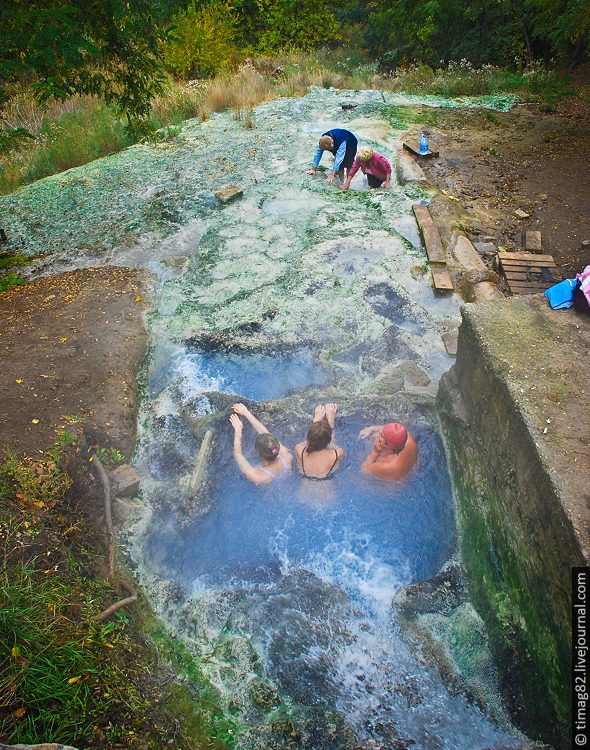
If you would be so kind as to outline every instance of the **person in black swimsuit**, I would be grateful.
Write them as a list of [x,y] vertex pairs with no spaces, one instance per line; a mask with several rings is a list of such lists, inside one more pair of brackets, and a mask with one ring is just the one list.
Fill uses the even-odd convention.
[[333,403],[318,405],[315,409],[312,422],[308,430],[306,441],[300,443],[295,446],[296,459],[303,476],[313,479],[326,479],[331,476],[344,454],[343,449],[333,443],[334,433],[334,422],[337,409],[337,405]]

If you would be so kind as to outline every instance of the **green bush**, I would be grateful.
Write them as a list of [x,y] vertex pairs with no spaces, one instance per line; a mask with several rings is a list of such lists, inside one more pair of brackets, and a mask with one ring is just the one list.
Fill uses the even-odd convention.
[[265,27],[260,36],[260,49],[265,52],[275,53],[288,48],[309,51],[322,44],[331,44],[340,39],[339,25],[326,0],[255,0],[265,21]]
[[175,27],[173,36],[166,44],[164,51],[165,62],[173,71],[182,76],[209,75],[219,70],[228,68],[237,54],[235,44],[235,22],[229,6],[223,1],[215,2],[200,8],[194,0],[191,4],[174,17],[173,22]]

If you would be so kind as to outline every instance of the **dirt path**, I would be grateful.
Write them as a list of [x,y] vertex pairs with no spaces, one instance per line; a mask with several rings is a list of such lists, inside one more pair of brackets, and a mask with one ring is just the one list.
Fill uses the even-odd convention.
[[[432,147],[440,152],[438,159],[420,162],[429,180],[454,200],[455,216],[447,217],[462,224],[474,242],[489,239],[509,250],[521,250],[523,232],[528,229],[541,231],[545,251],[553,256],[566,276],[572,276],[590,262],[590,67],[579,72],[575,82],[578,93],[561,99],[550,113],[541,112],[536,104],[521,105],[507,113],[466,110],[442,110],[437,113],[435,125],[428,126]],[[514,213],[519,208],[529,216],[521,219]],[[434,201],[433,212],[446,210]]]
[[57,432],[75,419],[82,419],[87,437],[103,446],[115,447],[129,457],[134,447],[136,427],[136,370],[147,346],[143,320],[145,278],[141,272],[112,267],[79,271],[41,278],[23,287],[16,287],[0,297],[0,412],[3,416],[0,432],[0,446],[34,456],[47,450],[55,440]]

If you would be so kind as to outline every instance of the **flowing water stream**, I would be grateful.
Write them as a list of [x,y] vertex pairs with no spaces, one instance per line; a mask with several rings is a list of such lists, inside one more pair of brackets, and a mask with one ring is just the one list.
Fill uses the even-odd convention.
[[[451,365],[440,336],[458,325],[460,299],[433,294],[411,209],[412,202],[429,200],[427,192],[414,185],[397,185],[390,191],[368,191],[361,175],[348,193],[326,183],[324,175],[306,176],[319,134],[337,125],[352,129],[360,139],[392,158],[402,135],[392,125],[397,100],[379,93],[314,90],[303,99],[274,101],[256,108],[253,129],[229,114],[186,124],[175,138],[155,146],[141,146],[24,190],[10,208],[24,230],[34,211],[55,212],[53,241],[59,268],[107,262],[148,267],[154,274],[154,294],[149,321],[151,347],[135,463],[142,477],[142,507],[121,538],[155,609],[199,657],[216,702],[231,723],[236,748],[419,748],[425,750],[517,747],[524,741],[507,723],[493,720],[459,687],[451,688],[405,634],[392,606],[401,587],[431,578],[456,552],[452,492],[432,404],[439,377]],[[337,441],[346,451],[346,459],[330,481],[316,483],[293,474],[266,487],[254,487],[239,474],[231,454],[230,404],[245,400],[260,419],[290,448],[303,437],[316,402],[338,401]],[[370,447],[358,438],[360,427],[394,418],[408,424],[420,448],[419,468],[404,485],[382,483],[360,475],[359,464]],[[195,456],[206,434],[212,445],[197,493],[189,489]],[[225,206],[215,201],[214,191],[233,182],[245,190],[242,198]],[[245,428],[244,447],[253,462],[253,434]],[[59,204],[50,202],[51,185],[59,188]],[[339,105],[352,100],[358,107],[345,113]],[[77,256],[70,251],[72,234],[77,238]]]

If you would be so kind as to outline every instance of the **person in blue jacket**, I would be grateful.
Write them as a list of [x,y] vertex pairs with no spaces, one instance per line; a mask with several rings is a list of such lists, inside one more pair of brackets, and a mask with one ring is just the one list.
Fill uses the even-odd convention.
[[338,128],[335,128],[328,131],[321,136],[319,143],[313,162],[313,168],[306,173],[314,176],[324,151],[330,151],[334,156],[334,162],[333,167],[328,176],[326,181],[332,183],[337,172],[341,182],[344,182],[344,169],[348,171],[351,167],[355,158],[357,149],[358,142],[353,133],[347,130]]

